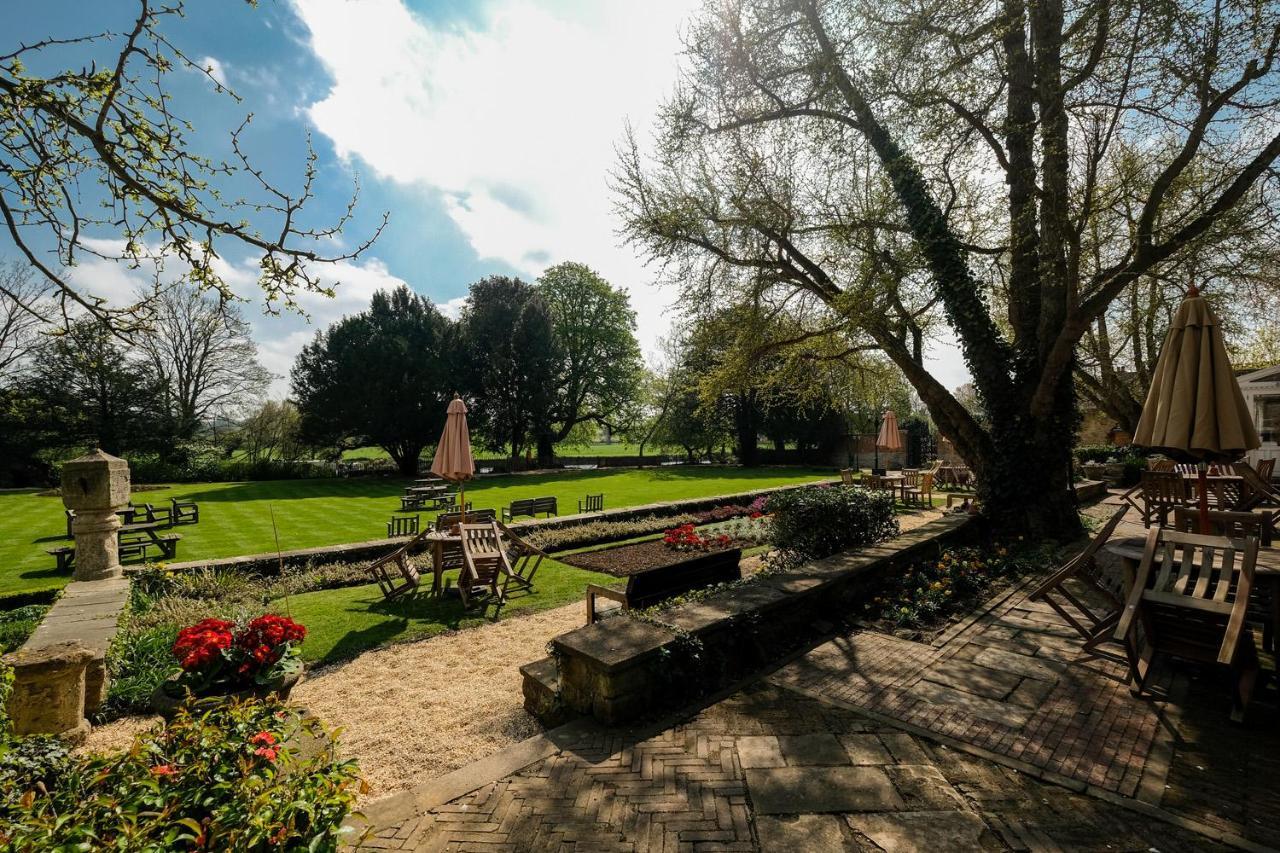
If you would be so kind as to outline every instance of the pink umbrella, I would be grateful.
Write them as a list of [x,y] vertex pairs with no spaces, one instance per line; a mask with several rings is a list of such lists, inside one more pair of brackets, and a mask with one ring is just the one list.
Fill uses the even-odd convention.
[[459,501],[462,521],[465,522],[465,481],[474,477],[475,469],[466,417],[467,407],[456,393],[448,407],[447,418],[430,470],[442,478],[459,484],[460,490]]
[[879,469],[878,458],[878,450],[883,449],[890,451],[899,451],[903,449],[896,415],[893,410],[886,410],[879,434],[876,440],[876,468]]

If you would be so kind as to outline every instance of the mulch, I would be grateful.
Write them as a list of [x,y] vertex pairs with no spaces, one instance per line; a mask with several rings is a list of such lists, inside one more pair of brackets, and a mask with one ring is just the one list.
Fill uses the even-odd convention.
[[[577,554],[559,558],[562,562],[578,567],[608,574],[617,577],[625,577],[645,570],[668,565],[694,558],[706,552],[696,551],[679,551],[668,547],[659,539],[646,542],[631,544],[608,549]],[[739,547],[736,542],[729,547]]]

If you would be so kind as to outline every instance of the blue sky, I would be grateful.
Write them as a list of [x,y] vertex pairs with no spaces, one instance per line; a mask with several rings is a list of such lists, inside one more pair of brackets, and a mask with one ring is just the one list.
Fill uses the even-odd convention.
[[[583,261],[632,294],[642,345],[651,354],[669,325],[664,309],[672,294],[653,285],[656,275],[617,239],[607,176],[627,120],[644,135],[658,105],[676,80],[681,26],[698,0],[261,0],[257,8],[233,0],[188,0],[185,19],[172,19],[165,30],[173,42],[243,97],[243,104],[216,97],[208,80],[188,71],[170,75],[176,104],[197,124],[201,149],[223,154],[228,133],[249,111],[255,115],[246,145],[274,181],[296,186],[308,132],[319,156],[320,178],[311,213],[319,224],[340,215],[358,175],[362,200],[345,242],[353,243],[373,231],[385,210],[392,219],[369,253],[331,271],[340,284],[337,299],[304,299],[309,318],[264,316],[256,303],[247,307],[267,366],[281,376],[316,328],[365,306],[373,290],[402,281],[452,312],[474,280],[488,274],[515,274],[532,280],[547,266],[565,260]],[[5,43],[126,27],[137,12],[132,0],[28,0],[7,5]],[[121,297],[136,284],[127,271],[88,261],[75,271],[77,282],[101,296]],[[253,296],[253,258],[228,256],[229,275],[242,295]],[[963,373],[942,369],[947,385],[964,381]],[[281,379],[272,390],[282,396],[288,385]]]

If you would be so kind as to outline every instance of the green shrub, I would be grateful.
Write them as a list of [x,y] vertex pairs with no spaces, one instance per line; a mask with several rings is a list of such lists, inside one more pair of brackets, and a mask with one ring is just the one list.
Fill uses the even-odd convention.
[[897,535],[899,528],[894,509],[894,498],[890,492],[870,491],[854,486],[817,486],[776,493],[769,498],[767,508],[772,517],[773,545],[782,552],[779,558],[790,561],[800,561],[824,557],[853,546],[873,543]]
[[110,678],[107,695],[95,715],[96,720],[109,720],[130,713],[149,713],[151,698],[158,685],[176,670],[171,649],[180,627],[175,623],[141,628],[126,624],[113,638],[107,654],[106,663]]
[[1095,463],[1102,464],[1111,461],[1115,461],[1122,451],[1114,445],[1082,445],[1076,447],[1073,451],[1078,464]]
[[277,702],[226,703],[199,703],[190,711],[182,710],[164,730],[138,735],[126,753],[101,756],[76,756],[60,759],[36,744],[29,753],[24,746],[0,756],[0,766],[17,753],[10,771],[15,784],[0,784],[0,848],[21,850],[104,849],[159,851],[205,849],[248,851],[271,850],[337,850],[340,824],[354,803],[359,781],[354,762],[336,760],[330,750],[299,749],[301,739],[327,737],[315,720],[301,720]]
[[901,627],[925,627],[940,620],[943,616],[983,596],[998,579],[1019,576],[1045,565],[1052,556],[1033,550],[1015,552],[1004,546],[997,545],[986,549],[963,547],[948,548],[937,557],[920,560],[894,576],[866,606],[867,616],[885,618]]
[[0,612],[0,655],[19,648],[34,631],[49,608],[47,605],[34,604]]
[[12,691],[14,676],[12,669],[0,662],[0,751],[2,751],[11,733],[11,721],[7,712],[9,698]]

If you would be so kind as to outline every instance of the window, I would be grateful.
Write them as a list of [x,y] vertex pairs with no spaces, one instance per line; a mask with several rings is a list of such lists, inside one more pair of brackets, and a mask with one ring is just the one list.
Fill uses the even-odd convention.
[[1260,417],[1258,427],[1261,439],[1265,442],[1280,442],[1280,396],[1268,396],[1258,398],[1258,409]]

